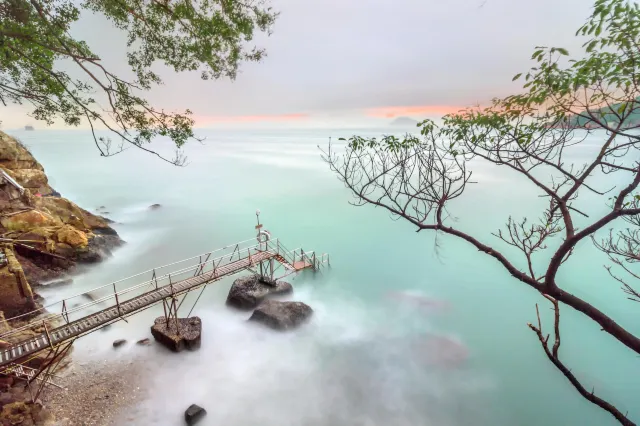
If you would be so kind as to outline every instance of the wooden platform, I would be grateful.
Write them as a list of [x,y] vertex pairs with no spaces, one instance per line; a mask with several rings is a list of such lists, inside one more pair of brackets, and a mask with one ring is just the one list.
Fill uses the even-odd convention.
[[231,262],[212,271],[167,285],[163,286],[100,311],[41,334],[0,351],[0,367],[4,367],[42,351],[76,338],[117,320],[122,317],[130,315],[156,304],[169,297],[182,294],[207,284],[242,271],[258,263],[272,258],[289,267],[303,269],[310,266],[297,261],[295,265],[291,265],[281,256],[271,252],[262,251],[240,260]]

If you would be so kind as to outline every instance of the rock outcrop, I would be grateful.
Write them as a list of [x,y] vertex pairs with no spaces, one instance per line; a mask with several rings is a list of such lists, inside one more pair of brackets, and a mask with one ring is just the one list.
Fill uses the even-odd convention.
[[9,317],[32,311],[37,307],[34,301],[34,295],[23,270],[14,253],[11,244],[0,244],[0,309]]
[[253,309],[260,305],[265,299],[271,296],[291,294],[293,291],[291,284],[283,281],[271,282],[257,275],[252,275],[239,278],[234,281],[230,289],[226,302],[227,305],[244,310],[248,310]]
[[273,300],[266,300],[255,310],[249,320],[261,323],[273,329],[282,331],[292,329],[297,327],[308,321],[314,312],[311,307],[301,302],[285,302]]
[[[0,131],[0,333],[10,331],[0,342],[0,347],[5,347],[45,332],[44,326],[35,321],[32,327],[21,329],[26,322],[47,312],[31,312],[40,306],[41,299],[30,286],[60,277],[73,269],[76,263],[85,263],[98,261],[109,255],[112,248],[122,243],[115,230],[111,229],[106,220],[90,213],[64,198],[50,186],[43,167],[19,141]],[[0,383],[0,418],[0,425],[21,425],[46,424],[47,414],[39,404],[25,403],[30,398],[28,394],[20,393],[21,386],[14,386],[12,377],[4,377]],[[25,361],[25,366],[37,369],[50,360],[47,352],[43,351]],[[66,355],[57,368],[65,367],[71,359]],[[4,319],[25,313],[29,315],[8,322]]]
[[38,193],[42,195],[50,195],[54,190],[49,186],[47,177],[42,167],[25,147],[15,139],[0,131],[0,167],[25,188],[29,189],[33,194]]
[[201,344],[201,332],[202,324],[199,317],[183,318],[177,319],[178,327],[177,331],[174,320],[171,320],[168,324],[165,316],[156,318],[151,328],[151,332],[155,340],[174,352],[179,352],[185,349],[193,351],[199,348]]
[[116,231],[110,227],[106,220],[81,208],[52,189],[42,166],[20,142],[0,131],[0,237],[14,242],[17,258],[23,265],[23,269],[27,279],[33,286],[59,276],[77,263],[93,263],[101,260],[110,255],[112,249],[122,243]]

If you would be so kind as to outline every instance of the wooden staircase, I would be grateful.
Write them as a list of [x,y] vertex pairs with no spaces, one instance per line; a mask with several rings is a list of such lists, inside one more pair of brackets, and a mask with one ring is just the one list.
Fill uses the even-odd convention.
[[27,382],[31,382],[35,379],[38,380],[43,381],[47,384],[58,388],[63,390],[63,387],[51,381],[51,377],[57,377],[52,374],[48,373],[44,373],[44,378],[37,375],[39,370],[34,369],[25,365],[19,364],[15,364],[4,370],[4,374],[21,380],[26,380]]

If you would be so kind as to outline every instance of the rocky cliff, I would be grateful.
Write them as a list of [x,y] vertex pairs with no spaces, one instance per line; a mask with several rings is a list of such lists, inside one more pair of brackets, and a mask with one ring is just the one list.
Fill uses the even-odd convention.
[[[69,200],[60,196],[49,184],[43,167],[21,142],[0,131],[0,242],[13,244],[17,259],[21,265],[28,282],[33,286],[53,278],[71,269],[78,263],[91,263],[99,261],[110,254],[111,249],[121,244],[121,240],[105,218],[95,215],[81,208]],[[0,282],[0,298],[4,297]]]
[[[34,309],[39,308],[38,295],[32,290],[32,286],[54,278],[71,270],[79,263],[90,263],[99,261],[110,254],[110,250],[122,243],[115,230],[110,227],[106,219],[88,212],[67,199],[60,196],[49,184],[43,167],[20,142],[0,131],[0,333],[11,332],[2,336],[0,348],[36,335],[43,331],[36,326],[22,329],[20,325],[37,315],[46,315],[46,312],[34,313]],[[51,416],[39,402],[30,403],[30,394],[9,375],[0,375],[0,425],[35,425],[54,424]],[[24,362],[29,367],[38,369],[48,361],[48,353],[44,351]],[[4,319],[26,314],[9,322]],[[70,358],[64,357],[61,365],[68,363]]]

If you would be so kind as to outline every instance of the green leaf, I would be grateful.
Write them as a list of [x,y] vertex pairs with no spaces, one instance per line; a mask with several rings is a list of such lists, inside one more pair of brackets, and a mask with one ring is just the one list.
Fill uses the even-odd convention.
[[515,75],[512,80],[513,81],[515,81],[519,79],[522,75],[522,73],[518,73],[520,74]]
[[569,54],[569,52],[564,48],[557,48],[557,50],[561,55],[568,56]]

